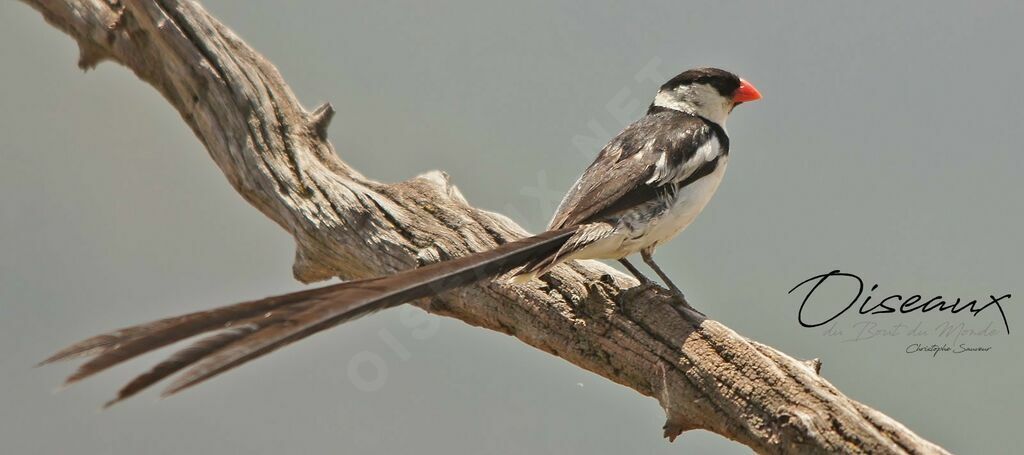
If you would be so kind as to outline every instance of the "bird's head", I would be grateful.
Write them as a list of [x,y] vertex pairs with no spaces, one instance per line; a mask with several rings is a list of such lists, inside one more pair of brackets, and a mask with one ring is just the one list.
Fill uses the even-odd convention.
[[676,76],[661,86],[652,104],[652,108],[657,107],[676,110],[700,116],[723,126],[728,116],[736,105],[760,99],[761,95],[753,85],[732,73],[716,68],[699,68],[686,71]]

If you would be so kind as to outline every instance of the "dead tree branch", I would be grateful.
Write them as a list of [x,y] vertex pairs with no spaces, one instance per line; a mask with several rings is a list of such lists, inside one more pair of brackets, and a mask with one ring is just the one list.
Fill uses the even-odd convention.
[[[506,217],[471,207],[443,173],[433,172],[397,184],[382,184],[366,178],[343,162],[325,137],[333,111],[329,104],[308,112],[298,102],[274,66],[194,2],[182,0],[25,0],[51,24],[75,38],[81,50],[80,67],[89,68],[106,59],[121,63],[162,93],[197,135],[234,188],[255,207],[290,233],[297,243],[293,275],[305,283],[337,277],[349,279],[376,276],[488,248],[527,233]],[[558,268],[542,282],[519,286],[498,282],[480,284],[417,303],[428,311],[515,336],[520,340],[658,400],[667,413],[666,436],[673,438],[685,430],[706,429],[735,440],[763,453],[947,453],[885,415],[845,396],[817,373],[815,366],[743,337],[715,321],[690,319],[672,308],[668,294],[658,288],[636,288],[637,282],[597,262],[584,261]]]

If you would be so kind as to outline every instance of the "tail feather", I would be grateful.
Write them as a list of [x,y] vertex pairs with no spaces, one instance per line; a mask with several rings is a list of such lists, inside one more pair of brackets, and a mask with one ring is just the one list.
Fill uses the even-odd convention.
[[108,407],[132,396],[165,378],[193,364],[226,346],[236,342],[268,326],[279,323],[288,316],[309,307],[301,304],[297,304],[284,309],[276,310],[271,314],[256,317],[241,321],[212,335],[205,337],[183,349],[178,351],[146,372],[136,377],[130,382],[119,390],[117,396],[103,406]]
[[542,276],[567,258],[600,240],[607,238],[614,232],[614,227],[607,223],[589,223],[574,230],[573,235],[556,250],[552,254],[538,255],[533,257],[525,263],[512,280],[515,284],[526,282],[536,277]]
[[82,357],[93,357],[67,379],[66,384],[70,384],[153,350],[208,332],[218,332],[188,346],[134,379],[122,388],[108,406],[134,395],[166,377],[188,368],[163,394],[170,395],[315,333],[369,313],[493,277],[521,266],[536,257],[554,254],[572,235],[575,228],[566,228],[505,244],[491,250],[382,277],[349,282],[262,299],[137,325],[89,338],[62,350],[40,363],[42,364]]
[[247,338],[238,340],[211,354],[202,358],[178,378],[164,391],[163,396],[168,396],[200,383],[243,363],[264,355],[313,334],[360,316],[364,312],[340,310],[326,305],[320,305],[297,314],[286,323],[269,326]]
[[211,310],[201,311],[163,319],[120,329],[92,337],[74,344],[56,353],[38,364],[42,365],[82,357],[99,355],[120,348],[130,342],[145,338],[153,347],[139,353],[146,352],[219,327],[241,319],[264,313],[282,306],[303,301],[327,289],[345,285],[339,284],[321,288],[308,290],[241,303]]

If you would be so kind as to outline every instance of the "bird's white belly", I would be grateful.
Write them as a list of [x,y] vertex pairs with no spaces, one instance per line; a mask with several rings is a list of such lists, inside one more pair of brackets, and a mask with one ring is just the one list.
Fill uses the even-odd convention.
[[700,213],[710,200],[717,189],[724,175],[727,164],[727,155],[719,159],[719,164],[715,170],[702,178],[678,190],[672,204],[659,213],[642,222],[635,220],[628,222],[620,221],[611,234],[595,241],[565,257],[565,259],[619,259],[638,252],[642,249],[664,243],[686,228]]
[[634,252],[646,247],[659,245],[667,241],[685,229],[701,212],[711,199],[718,187],[724,175],[727,165],[727,156],[720,157],[720,163],[713,172],[681,189],[677,192],[675,201],[667,210],[648,224],[639,236],[624,241],[623,249]]

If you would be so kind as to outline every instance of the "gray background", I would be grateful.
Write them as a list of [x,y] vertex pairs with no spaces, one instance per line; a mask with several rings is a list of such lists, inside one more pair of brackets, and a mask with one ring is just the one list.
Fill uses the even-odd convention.
[[[666,78],[685,68],[710,64],[733,70],[755,83],[766,98],[736,110],[729,125],[734,147],[729,172],[714,201],[699,220],[658,256],[699,307],[736,330],[801,358],[822,357],[825,376],[842,390],[957,453],[993,453],[1014,451],[1024,374],[1017,333],[980,340],[994,349],[984,354],[933,357],[905,354],[906,338],[847,343],[796,325],[798,299],[785,292],[800,280],[836,268],[856,272],[885,291],[976,297],[1019,291],[1022,214],[1020,145],[1024,68],[1020,2],[809,2],[649,3],[333,2],[207,1],[208,8],[276,64],[307,107],[328,99],[339,110],[329,133],[341,155],[362,172],[384,181],[398,181],[431,169],[445,169],[474,204],[509,214],[534,231],[542,228],[561,194],[606,140],[640,112],[659,84],[634,76],[652,62]],[[656,402],[500,334],[431,316],[437,330],[417,338],[418,310],[391,310],[312,338],[171,399],[155,402],[152,392],[101,414],[94,411],[124,381],[157,359],[149,356],[54,396],[49,393],[72,367],[31,368],[32,364],[68,342],[125,324],[301,288],[290,276],[293,242],[235,194],[179,117],[152,89],[109,62],[84,75],[76,69],[77,47],[24,5],[0,3],[0,372],[0,450],[6,453],[654,453],[747,452],[742,447],[707,432],[686,433],[674,446],[661,439],[662,414]],[[350,380],[349,366],[356,355],[376,355],[388,369],[381,388],[364,392]],[[1012,330],[1020,315],[1015,296],[1005,305]]]

